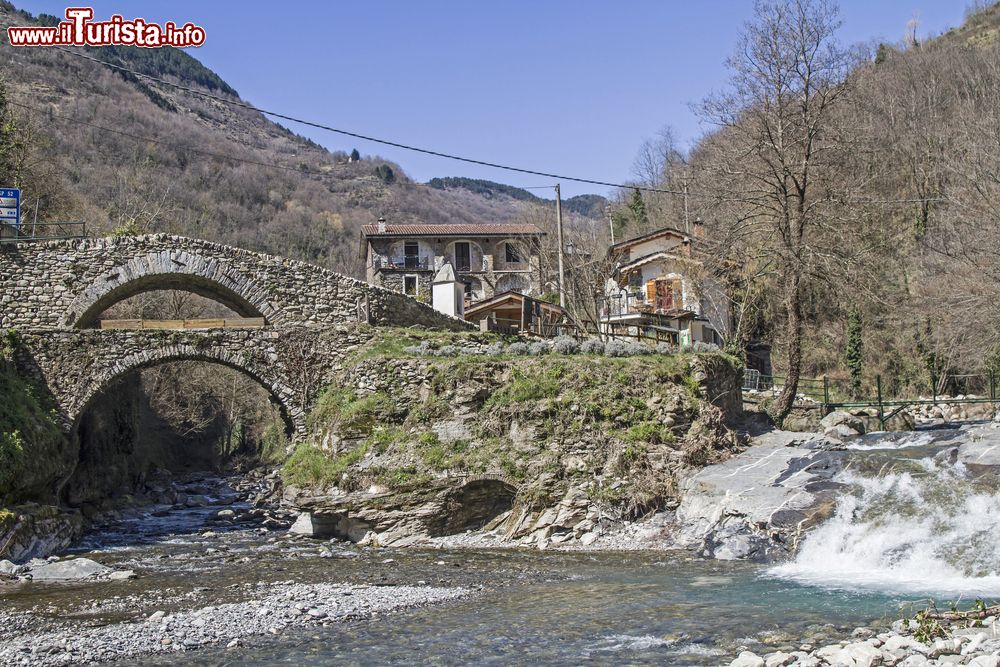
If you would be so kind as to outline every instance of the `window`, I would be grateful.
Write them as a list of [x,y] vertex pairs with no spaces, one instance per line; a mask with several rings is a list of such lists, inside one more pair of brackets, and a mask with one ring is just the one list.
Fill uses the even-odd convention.
[[415,241],[408,241],[404,243],[404,260],[405,268],[419,268],[419,243]]
[[522,262],[520,255],[517,248],[513,243],[507,242],[505,245],[505,262],[508,264],[518,264]]
[[411,296],[417,296],[418,290],[418,276],[414,275],[405,275],[403,281],[404,294]]
[[471,248],[469,242],[455,242],[455,255],[456,265],[455,267],[457,271],[463,271],[467,272],[471,270]]

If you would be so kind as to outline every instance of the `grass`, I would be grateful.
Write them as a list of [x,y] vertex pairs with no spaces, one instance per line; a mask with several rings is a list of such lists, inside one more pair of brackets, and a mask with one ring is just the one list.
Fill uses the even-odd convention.
[[375,480],[381,484],[393,489],[404,488],[410,486],[424,484],[431,480],[432,476],[425,472],[421,472],[416,466],[404,466],[393,468],[383,468],[373,469],[373,475]]
[[383,392],[376,392],[358,397],[352,390],[338,387],[331,387],[321,393],[316,405],[307,418],[307,424],[311,431],[334,427],[338,432],[367,435],[378,425],[394,421],[400,416],[397,401]]
[[437,419],[444,417],[450,412],[451,406],[437,394],[430,394],[426,400],[413,406],[408,413],[407,419],[410,423],[417,424],[427,424],[432,422]]
[[672,444],[676,439],[672,431],[667,427],[655,421],[643,421],[628,428],[622,436],[623,440],[629,443],[635,443],[646,442],[654,444]]
[[298,487],[325,486],[339,482],[342,475],[349,467],[363,459],[367,452],[367,445],[363,444],[353,449],[339,454],[332,457],[310,443],[299,445],[285,464],[282,471],[282,476],[287,483]]
[[566,368],[561,364],[548,367],[533,367],[530,371],[516,368],[511,372],[511,380],[505,385],[491,395],[484,406],[486,410],[519,403],[557,397],[563,386],[563,378]]
[[394,445],[404,442],[407,438],[407,433],[402,427],[390,425],[381,425],[373,428],[366,441],[368,448],[378,454],[384,454]]
[[436,471],[466,467],[466,461],[463,455],[470,445],[466,441],[458,440],[448,443],[443,443],[434,432],[423,432],[418,436],[417,449],[422,462],[430,468]]

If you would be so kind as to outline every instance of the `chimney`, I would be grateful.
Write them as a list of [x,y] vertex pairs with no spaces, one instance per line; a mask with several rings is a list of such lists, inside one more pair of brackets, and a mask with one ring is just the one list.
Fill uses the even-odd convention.
[[377,228],[379,234],[386,234],[386,221],[384,217],[380,216],[377,221],[378,226]]
[[705,229],[703,220],[698,215],[693,222],[693,235],[699,238],[703,238],[705,234]]

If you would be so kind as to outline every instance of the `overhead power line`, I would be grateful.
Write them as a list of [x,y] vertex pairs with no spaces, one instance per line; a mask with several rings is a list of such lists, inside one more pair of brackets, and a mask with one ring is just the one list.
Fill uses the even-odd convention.
[[[118,64],[111,63],[65,47],[55,46],[56,50],[120,71],[225,104],[242,108],[269,116],[334,133],[401,149],[481,166],[537,176],[619,189],[628,189],[695,198],[715,198],[709,195],[682,190],[675,190],[636,184],[625,184],[556,174],[485,161],[418,147],[337,128],[286,114],[261,108],[239,100],[233,100],[147,74]],[[316,171],[243,159],[181,145],[185,150],[224,159],[308,174],[321,175]],[[938,197],[924,198],[894,199],[853,199],[840,201],[850,204],[901,204],[945,202],[950,200]],[[134,135],[126,132],[77,121],[105,131],[166,145],[179,145],[162,140]],[[522,189],[547,189],[554,186],[536,186]]]
[[631,189],[675,195],[685,195],[682,191],[671,190],[640,185],[632,185],[568,176],[485,161],[418,147],[332,127],[328,125],[257,107],[242,101],[229,99],[193,88],[172,82],[78,52],[65,47],[52,47],[58,50],[93,62],[187,92],[230,105],[239,107],[273,117],[346,136],[410,151],[487,167],[549,178],[614,188]]

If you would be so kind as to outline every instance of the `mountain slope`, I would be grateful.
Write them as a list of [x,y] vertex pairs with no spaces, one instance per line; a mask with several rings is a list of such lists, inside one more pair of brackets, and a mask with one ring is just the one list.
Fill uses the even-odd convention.
[[[49,182],[60,185],[48,191],[25,192],[29,216],[37,203],[40,219],[85,219],[94,233],[160,231],[189,235],[308,260],[355,276],[361,273],[357,242],[359,226],[381,216],[396,222],[459,222],[545,219],[544,200],[526,201],[504,193],[477,194],[465,188],[434,188],[411,181],[399,166],[373,156],[352,162],[346,152],[331,152],[254,112],[153,82],[49,48],[7,48],[0,51],[0,74],[16,113],[45,145],[36,157],[48,164]],[[240,97],[224,80],[184,52],[172,49],[88,48],[94,57],[237,101]],[[0,2],[0,29],[12,24],[52,23],[55,17],[33,17]]]

